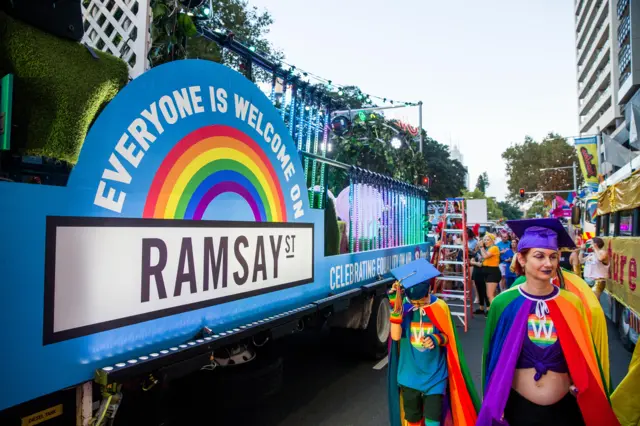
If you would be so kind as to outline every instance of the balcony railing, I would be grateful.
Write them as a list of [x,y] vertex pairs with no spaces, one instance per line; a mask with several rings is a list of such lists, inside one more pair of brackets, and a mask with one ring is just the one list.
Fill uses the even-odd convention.
[[603,20],[596,26],[592,28],[587,39],[587,43],[582,49],[578,49],[578,55],[579,59],[578,64],[582,64],[589,57],[587,53],[590,51],[593,44],[597,42],[602,36],[601,32],[604,27],[608,27],[608,22],[606,18],[609,12],[605,15]]
[[580,87],[581,92],[580,93],[581,99],[585,99],[589,97],[595,85],[596,86],[597,86],[598,80],[603,71],[610,62],[610,58],[604,65],[603,67],[602,67],[597,71],[596,72],[591,80],[591,82],[584,92],[583,90],[582,92],[583,87]]
[[617,12],[618,18],[619,18],[624,14],[625,10],[629,3],[629,0],[618,0],[617,7]]
[[578,39],[580,39],[581,35],[581,34],[585,29],[585,23],[588,19],[589,13],[588,13],[591,7],[591,0],[587,0],[586,3],[581,11],[581,15],[578,22],[576,27],[578,35]]
[[[595,54],[594,60],[590,64],[587,72],[583,74],[584,66],[578,66],[578,73],[579,77],[585,77],[579,81],[580,83],[584,82],[585,78],[588,77],[591,70],[593,66],[598,63],[598,62],[608,50],[608,46],[605,45],[594,52]],[[580,86],[580,91],[582,88]],[[608,63],[611,60],[609,59]]]
[[[599,104],[600,101],[611,93],[611,86],[608,86],[607,88],[599,92],[595,98],[595,99],[592,105],[582,113],[581,117],[586,117],[590,115],[595,106]],[[581,119],[581,124],[584,120]]]
[[[610,63],[609,59],[596,73],[593,82],[590,86],[586,94],[580,100],[579,106],[583,106],[586,100],[591,99],[595,90],[602,82],[607,75],[609,75],[609,71],[607,67]],[[599,98],[596,98],[592,105],[596,103]],[[605,74],[605,69],[607,71]]]
[[580,28],[578,31],[578,41],[577,46],[579,50],[585,42],[585,41],[589,39],[588,35],[592,27],[593,23],[597,18],[600,12],[600,6],[606,1],[602,0],[597,0],[591,9],[592,13],[585,13],[585,15],[589,14],[592,18],[588,25],[586,24],[587,20],[583,20]]
[[631,29],[631,24],[630,17],[628,14],[621,22],[618,29],[618,39],[617,37],[618,43],[618,45],[620,48],[629,34]]

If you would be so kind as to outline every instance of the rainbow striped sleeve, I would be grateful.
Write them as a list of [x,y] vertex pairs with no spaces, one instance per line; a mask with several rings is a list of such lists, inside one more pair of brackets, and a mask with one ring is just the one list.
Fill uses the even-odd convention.
[[446,334],[442,333],[436,333],[430,335],[434,341],[434,343],[438,346],[444,346],[448,344],[449,340]]
[[388,293],[389,302],[390,302],[391,309],[393,309],[397,295],[397,292],[392,292]]

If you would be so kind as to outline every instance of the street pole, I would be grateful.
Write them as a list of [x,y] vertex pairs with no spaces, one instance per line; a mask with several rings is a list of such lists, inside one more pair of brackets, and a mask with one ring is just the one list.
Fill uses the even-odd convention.
[[398,105],[378,107],[374,107],[358,108],[343,110],[339,110],[331,112],[331,116],[335,116],[340,115],[346,113],[351,113],[351,111],[371,112],[376,111],[387,110],[391,109],[406,108],[416,105],[412,105],[402,104],[403,105]]
[[422,128],[423,114],[422,116],[423,108],[422,109],[423,103],[424,102],[420,101],[418,102],[419,112],[419,130],[420,134],[419,147],[419,152],[422,153],[423,149],[423,132]]
[[577,192],[577,166],[575,161],[574,160],[572,167],[573,165],[573,175],[574,191],[577,195],[578,190]]
[[574,191],[572,190],[554,190],[552,191],[540,191],[524,192],[524,194],[546,194],[565,193],[570,193]]

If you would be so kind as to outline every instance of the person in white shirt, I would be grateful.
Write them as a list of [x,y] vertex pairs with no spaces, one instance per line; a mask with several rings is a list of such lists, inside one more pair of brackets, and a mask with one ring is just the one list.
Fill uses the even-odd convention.
[[585,281],[591,287],[593,287],[597,280],[602,280],[608,278],[609,261],[607,252],[604,248],[604,241],[600,238],[596,237],[591,240],[592,244],[593,252],[585,256],[586,245],[583,244],[580,249],[579,258],[580,263],[585,265],[584,270],[583,277]]

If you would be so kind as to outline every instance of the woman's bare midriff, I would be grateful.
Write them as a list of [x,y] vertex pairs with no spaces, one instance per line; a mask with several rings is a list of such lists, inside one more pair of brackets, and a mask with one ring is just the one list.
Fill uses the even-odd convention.
[[535,368],[528,368],[524,369],[516,369],[512,385],[513,389],[519,393],[523,397],[536,404],[545,406],[554,404],[562,399],[569,391],[571,384],[571,380],[568,373],[558,373],[549,371],[537,381],[533,380],[536,373]]

